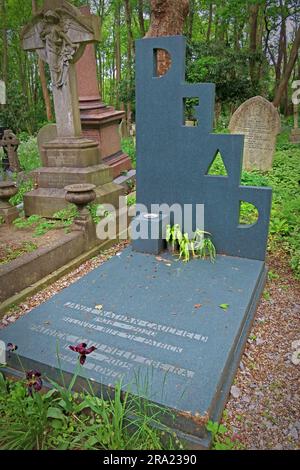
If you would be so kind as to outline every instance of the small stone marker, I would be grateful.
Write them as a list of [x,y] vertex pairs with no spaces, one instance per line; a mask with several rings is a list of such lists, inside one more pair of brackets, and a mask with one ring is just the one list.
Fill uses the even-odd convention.
[[6,103],[6,86],[4,81],[0,80],[0,105],[5,105]]
[[294,104],[294,129],[291,131],[290,140],[293,143],[300,143],[300,129],[298,125],[299,113],[298,109],[298,105]]
[[243,165],[244,169],[249,170],[258,169],[264,171],[271,169],[273,160],[277,135],[280,131],[281,126],[279,114],[275,107],[267,100],[259,95],[248,100],[241,105],[232,116],[229,126],[231,134],[245,134],[245,139]]
[[37,137],[37,142],[43,165],[43,166],[47,166],[48,163],[47,158],[47,153],[44,148],[44,145],[48,143],[57,139],[57,128],[56,124],[52,123],[53,124],[48,124],[42,127],[39,131]]

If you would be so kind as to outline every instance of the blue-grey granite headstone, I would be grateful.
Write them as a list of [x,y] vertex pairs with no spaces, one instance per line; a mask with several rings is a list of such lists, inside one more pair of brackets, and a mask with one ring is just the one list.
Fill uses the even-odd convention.
[[[137,204],[144,204],[151,213],[151,204],[193,204],[204,204],[205,216],[205,230],[211,233],[218,252],[223,254],[261,260],[265,259],[272,193],[270,188],[246,187],[240,185],[243,153],[244,136],[213,134],[213,125],[215,90],[214,84],[189,84],[185,82],[185,63],[186,41],[183,36],[141,39],[136,42],[136,103],[137,137]],[[259,215],[257,223],[250,225],[240,225],[239,220],[241,200],[250,203],[258,209]],[[196,98],[200,101],[196,111],[198,127],[185,127],[184,112],[184,103],[186,98]],[[171,57],[172,65],[166,75],[160,77],[156,76],[156,52],[159,48],[166,50]],[[229,176],[213,176],[208,174],[210,167],[219,151],[222,157]]]

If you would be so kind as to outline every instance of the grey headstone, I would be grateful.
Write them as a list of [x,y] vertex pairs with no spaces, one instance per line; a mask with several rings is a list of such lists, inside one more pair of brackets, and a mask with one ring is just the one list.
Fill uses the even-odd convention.
[[6,86],[4,81],[0,80],[0,105],[5,105],[6,103]]
[[40,154],[41,154],[43,149],[43,145],[47,143],[57,139],[57,128],[56,124],[47,124],[40,129],[37,136],[37,141]]
[[241,105],[232,116],[229,127],[232,134],[245,134],[245,141],[243,163],[243,167],[247,170],[251,170],[256,169],[264,171],[270,170],[272,166],[276,142],[276,138],[281,128],[280,117],[276,108],[267,100],[259,95],[248,100]]

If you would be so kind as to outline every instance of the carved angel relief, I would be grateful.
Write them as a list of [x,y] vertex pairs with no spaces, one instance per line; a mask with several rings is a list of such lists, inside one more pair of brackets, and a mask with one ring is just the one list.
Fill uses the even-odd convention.
[[40,33],[40,37],[45,47],[45,57],[50,69],[53,83],[57,88],[61,88],[67,81],[67,75],[70,63],[73,59],[79,47],[79,45],[72,42],[68,35],[70,24],[70,20],[59,16],[55,11],[50,10],[45,13],[42,23],[42,29]]

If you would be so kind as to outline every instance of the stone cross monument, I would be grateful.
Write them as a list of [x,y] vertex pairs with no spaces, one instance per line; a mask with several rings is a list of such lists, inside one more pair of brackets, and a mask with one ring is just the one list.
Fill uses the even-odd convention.
[[96,15],[85,16],[76,8],[64,0],[45,0],[43,7],[24,28],[21,34],[23,48],[27,51],[36,51],[41,59],[48,64],[50,70],[57,129],[57,138],[43,145],[43,167],[34,172],[37,189],[24,196],[25,215],[38,214],[45,217],[51,217],[53,213],[65,207],[65,194],[64,187],[71,184],[82,183],[95,184],[99,189],[99,194],[107,199],[107,195],[111,192],[117,193],[121,189],[112,183],[112,172],[108,166],[102,163],[98,143],[82,136],[75,65],[84,52],[86,45],[99,40],[100,28],[100,20]]
[[293,143],[300,143],[300,129],[298,123],[299,116],[298,105],[296,104],[294,104],[294,129],[291,131],[290,140]]
[[56,119],[59,137],[79,137],[81,133],[81,128],[79,111],[76,79],[75,64],[83,54],[86,44],[93,42],[98,39],[100,30],[97,17],[93,16],[86,17],[79,14],[78,10],[63,0],[46,0],[42,9],[23,30],[22,35],[23,48],[27,51],[36,51],[41,59],[49,65],[51,77]]

